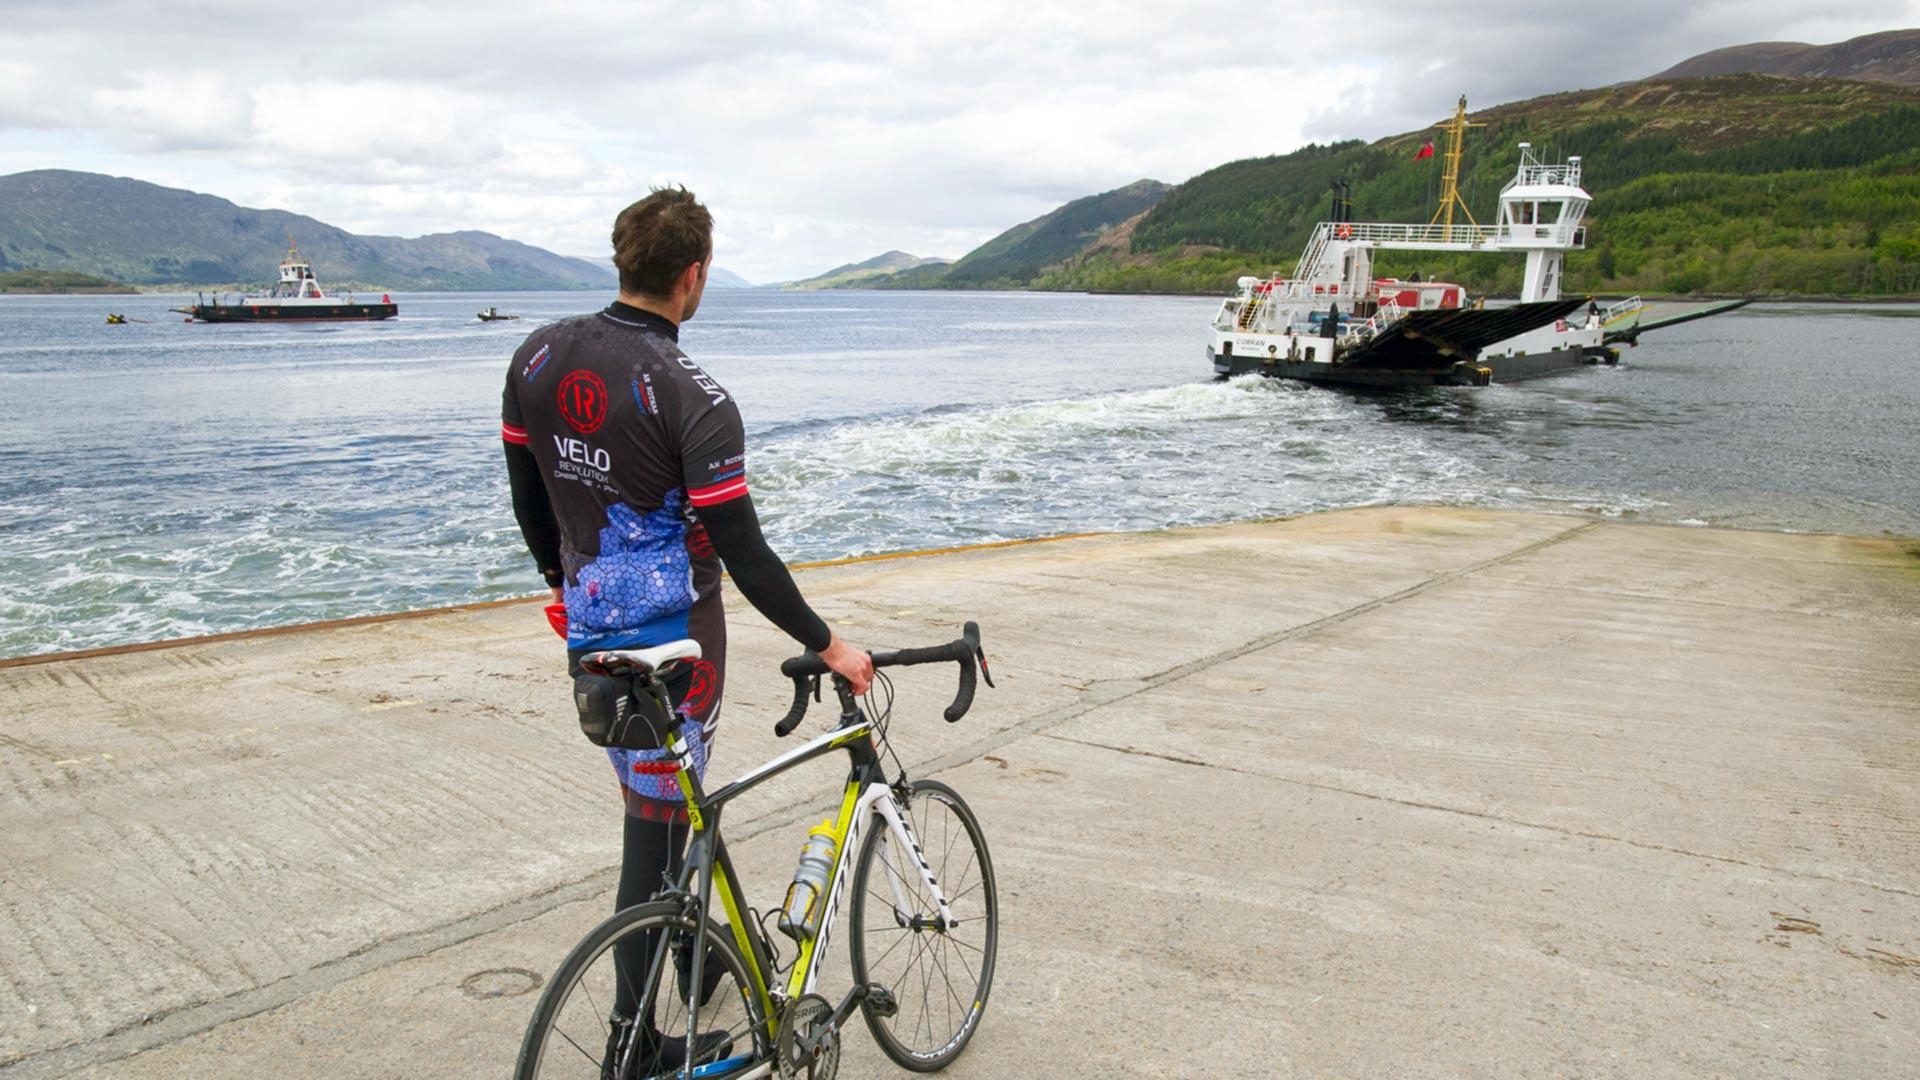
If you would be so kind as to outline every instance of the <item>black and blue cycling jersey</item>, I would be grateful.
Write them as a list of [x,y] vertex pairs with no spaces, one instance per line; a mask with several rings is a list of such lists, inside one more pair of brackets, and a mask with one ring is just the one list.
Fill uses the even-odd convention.
[[[617,302],[601,312],[557,322],[534,332],[513,356],[503,393],[502,433],[517,520],[546,583],[564,590],[570,657],[598,649],[650,646],[689,637],[700,643],[704,657],[686,667],[674,689],[681,714],[702,727],[701,760],[717,721],[724,679],[726,634],[719,593],[722,561],[746,599],[809,650],[825,649],[831,633],[801,597],[786,569],[765,543],[747,486],[743,423],[731,395],[678,348],[678,326],[657,314]],[[656,790],[628,768],[622,755],[649,753],[610,750],[632,813],[649,818],[669,812],[678,790]]]

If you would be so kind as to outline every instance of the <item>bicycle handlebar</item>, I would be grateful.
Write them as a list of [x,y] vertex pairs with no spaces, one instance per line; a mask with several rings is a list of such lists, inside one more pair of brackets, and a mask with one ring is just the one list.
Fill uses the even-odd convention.
[[[954,701],[943,712],[948,723],[957,722],[970,709],[976,686],[976,662],[989,687],[993,686],[976,623],[969,621],[964,624],[962,637],[943,645],[870,653],[874,668],[953,662],[960,665],[959,684]],[[782,662],[780,672],[794,681],[794,700],[789,712],[775,726],[776,736],[785,737],[797,727],[807,710],[809,694],[818,694],[818,678],[831,671],[817,654],[810,651]],[[835,674],[835,685],[842,702],[844,715],[853,711],[851,692],[844,679]]]

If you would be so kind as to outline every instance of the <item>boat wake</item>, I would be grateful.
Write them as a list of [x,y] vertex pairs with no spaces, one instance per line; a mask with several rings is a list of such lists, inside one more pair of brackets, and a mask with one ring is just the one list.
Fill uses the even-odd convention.
[[757,500],[774,544],[786,557],[810,559],[1079,531],[1141,530],[1288,515],[1322,509],[1386,503],[1501,504],[1510,498],[1473,460],[1438,446],[1420,427],[1385,423],[1377,407],[1345,397],[1254,377],[967,410],[963,412],[846,423],[770,441],[749,463]]

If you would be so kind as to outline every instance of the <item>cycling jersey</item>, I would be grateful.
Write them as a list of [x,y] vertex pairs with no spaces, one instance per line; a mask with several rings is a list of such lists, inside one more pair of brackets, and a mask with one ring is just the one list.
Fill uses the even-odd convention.
[[690,607],[717,582],[718,564],[686,513],[690,506],[711,506],[746,494],[744,436],[737,407],[726,392],[678,349],[674,325],[651,313],[623,306],[560,322],[533,333],[515,356],[503,397],[502,438],[528,448],[536,461],[558,525],[571,650],[652,645],[687,637]]
[[[699,727],[695,758],[703,773],[724,684],[726,634],[719,589],[722,557],[746,598],[809,649],[824,649],[832,636],[800,596],[783,565],[764,544],[747,490],[742,419],[730,395],[678,348],[675,323],[618,301],[602,312],[561,321],[534,332],[514,355],[503,392],[502,430],[516,515],[547,584],[562,588],[568,619],[567,647],[572,660],[589,650],[647,646],[692,637],[704,653],[669,684],[684,720]],[[634,816],[672,819],[682,798],[671,778],[633,765],[664,758],[665,752],[607,748]]]

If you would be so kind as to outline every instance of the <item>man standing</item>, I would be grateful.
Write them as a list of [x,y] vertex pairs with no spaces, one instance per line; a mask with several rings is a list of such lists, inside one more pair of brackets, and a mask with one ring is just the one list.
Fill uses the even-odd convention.
[[[690,637],[701,645],[702,658],[679,666],[667,686],[703,776],[725,686],[726,634],[719,587],[722,561],[740,591],[763,615],[864,693],[872,676],[871,657],[842,641],[813,611],[763,537],[748,489],[742,420],[732,397],[678,347],[678,330],[699,308],[712,256],[712,215],[684,188],[658,189],[618,214],[612,236],[620,297],[603,311],[560,321],[532,333],[512,358],[503,395],[502,433],[515,515],[538,568],[566,611],[568,662],[577,677],[579,657],[594,650],[645,647]],[[686,844],[684,800],[672,777],[635,769],[635,763],[666,759],[666,750],[608,747],[606,751],[620,783],[626,814],[618,909],[646,900],[658,889]],[[646,1031],[672,1057],[672,1038]],[[637,1020],[616,1003],[616,1025]]]

